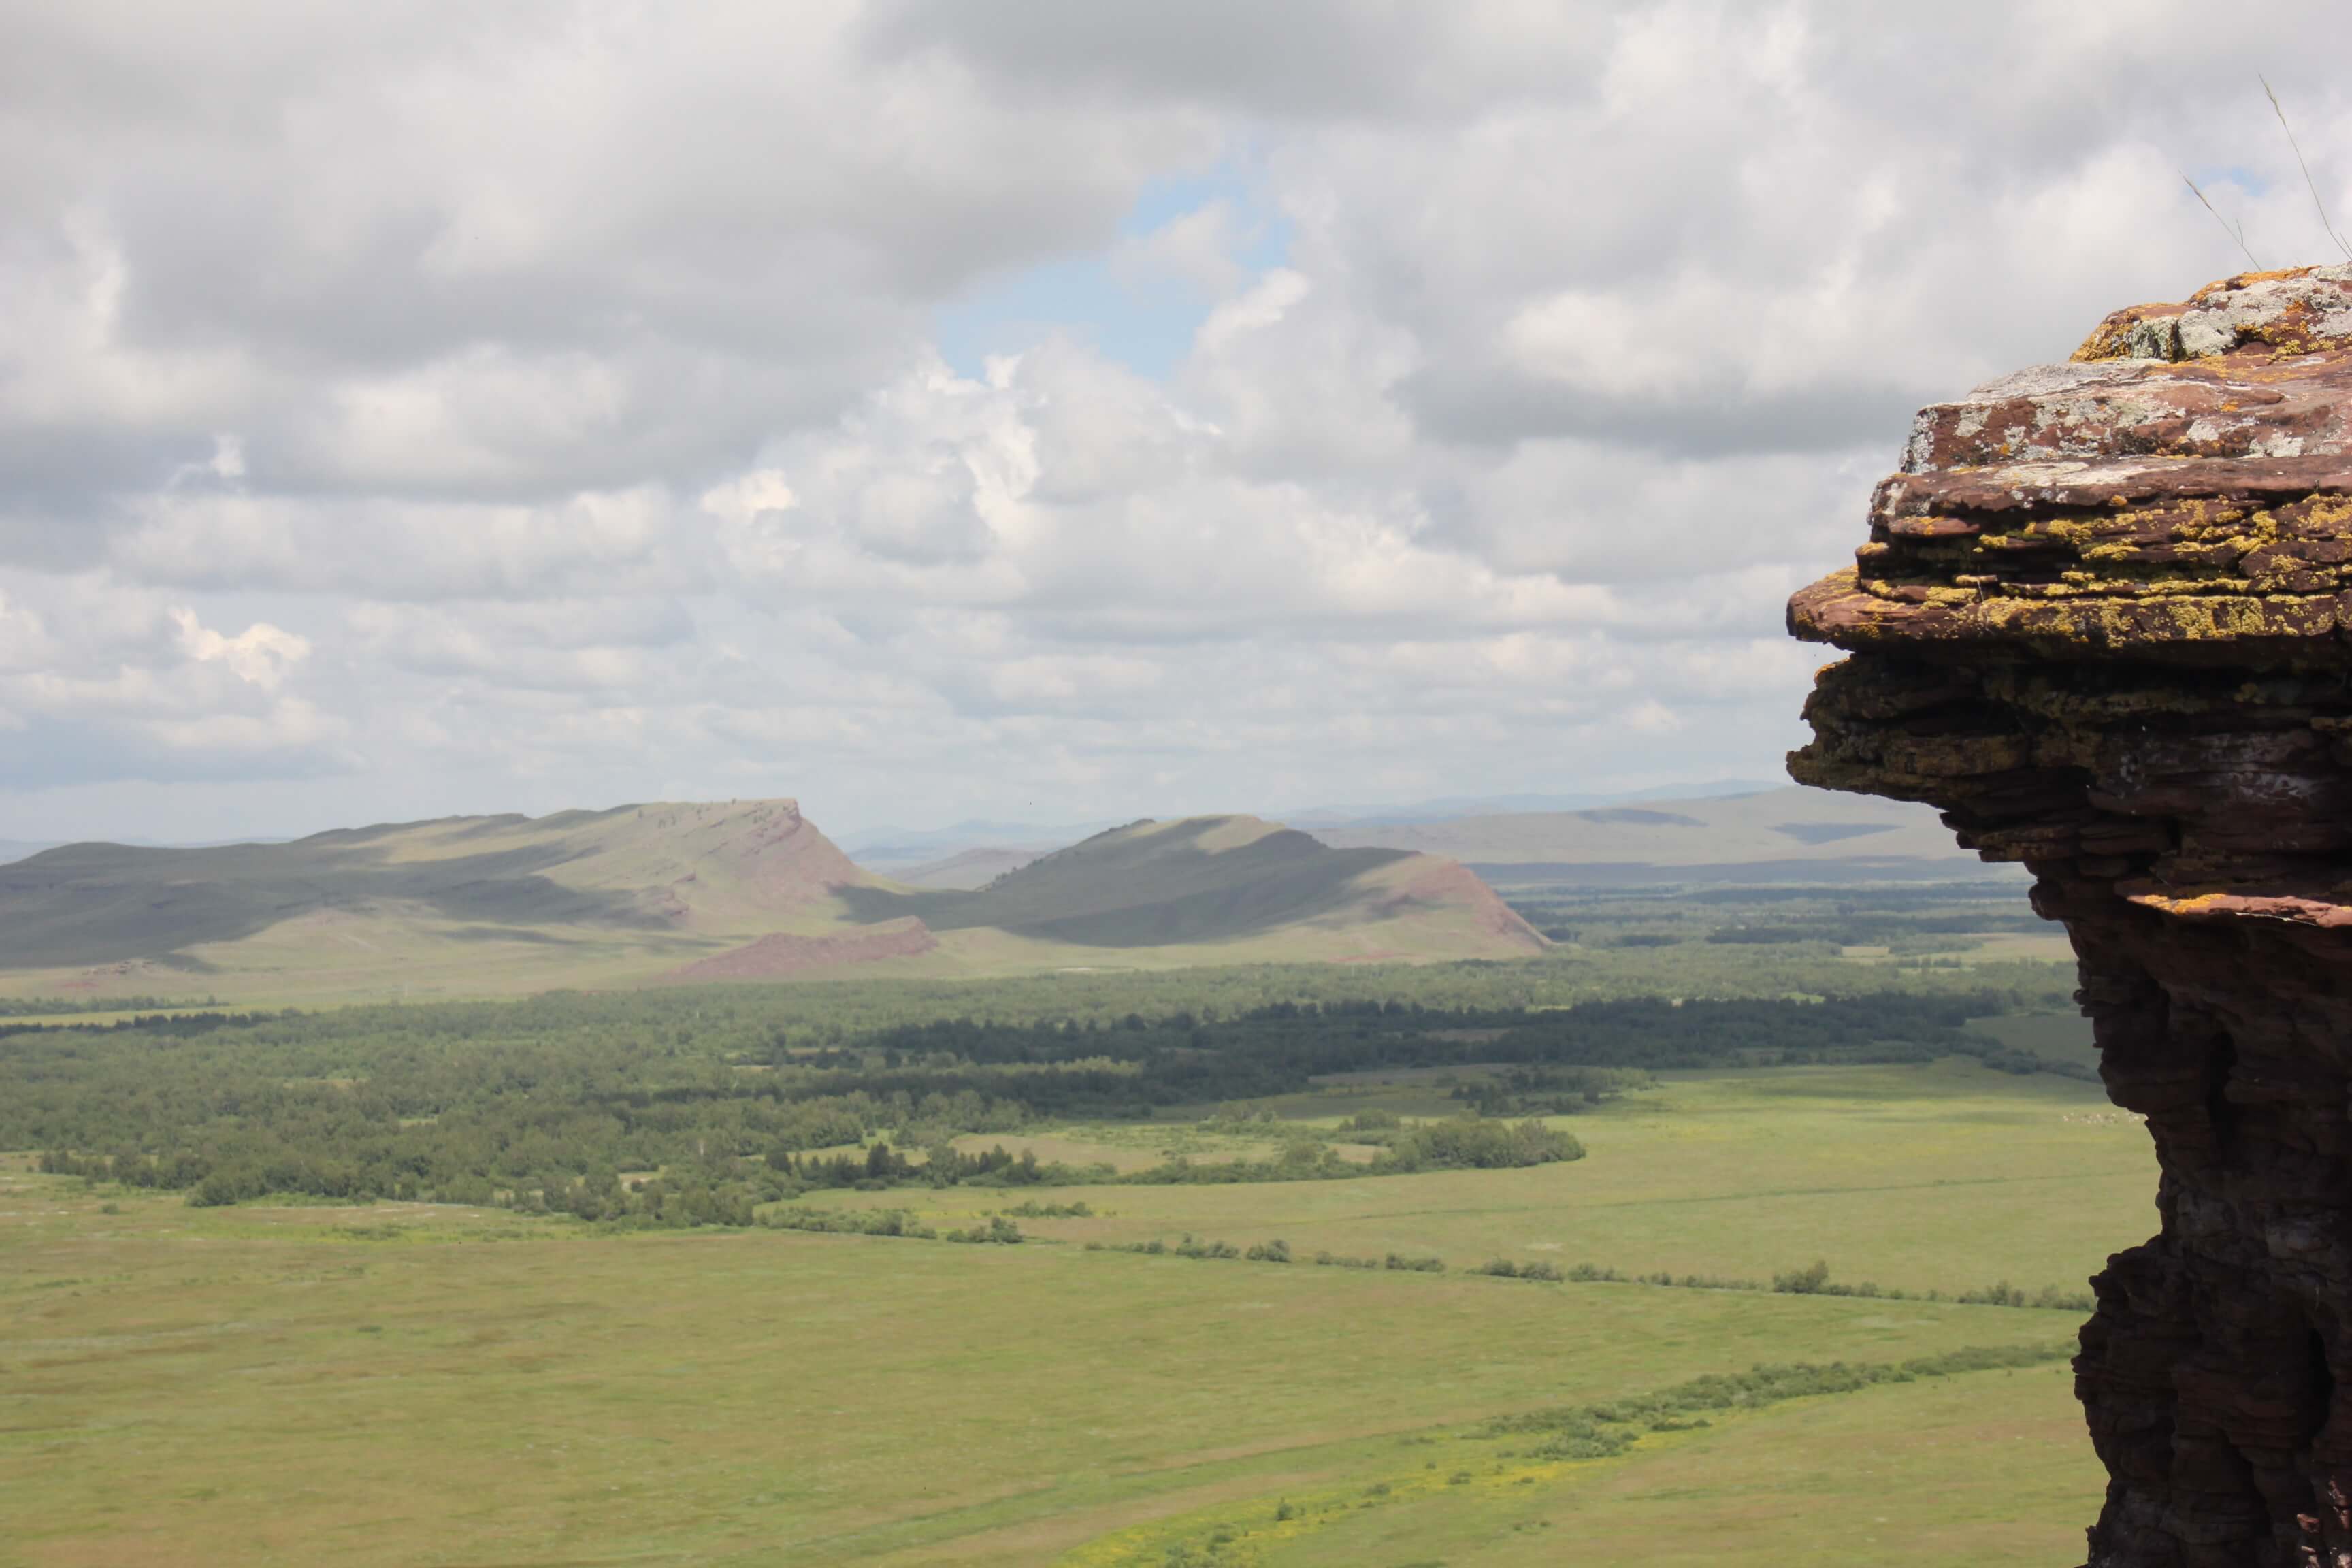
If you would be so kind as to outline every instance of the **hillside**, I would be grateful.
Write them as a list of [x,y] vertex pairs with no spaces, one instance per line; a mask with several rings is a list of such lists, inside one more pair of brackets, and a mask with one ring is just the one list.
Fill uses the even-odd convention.
[[751,932],[834,926],[833,890],[871,880],[786,800],[698,805],[652,805],[549,816],[459,818],[331,831],[291,842],[175,849],[87,842],[51,849],[0,868],[0,968],[12,993],[289,994],[526,989],[534,984],[646,977]]
[[890,880],[910,887],[937,889],[975,890],[1052,851],[1053,845],[1037,847],[973,847],[942,857],[905,865],[870,861],[862,862]]
[[1474,876],[1448,862],[1389,848],[1331,848],[1306,834],[1247,816],[1212,816],[1115,828],[1006,872],[978,890],[900,891],[874,887],[844,889],[843,900],[862,921],[913,917],[936,932],[984,926],[1025,938],[1116,948],[1235,942],[1283,932],[1291,937],[1434,917],[1467,923],[1461,934],[1474,945],[1540,952],[1543,941]]
[[781,979],[872,969],[911,976],[1194,962],[1508,956],[1543,945],[1474,875],[1445,862],[1384,850],[1330,851],[1305,836],[1239,817],[1143,826],[1102,835],[971,891],[924,890],[882,881],[853,862],[788,800],[702,805],[656,804],[550,816],[460,818],[334,831],[288,843],[176,848],[79,843],[0,866],[0,994],[288,1001],[506,994],[560,986],[605,987],[721,979]]
[[1853,882],[1944,879],[2002,875],[2007,868],[1989,867],[1958,847],[1932,808],[1795,785],[1737,795],[1654,802],[1570,811],[1472,816],[1434,822],[1352,822],[1316,827],[1316,837],[1339,848],[1380,848],[1439,855],[1461,861],[1496,886],[1557,882],[1611,887],[1671,883]]

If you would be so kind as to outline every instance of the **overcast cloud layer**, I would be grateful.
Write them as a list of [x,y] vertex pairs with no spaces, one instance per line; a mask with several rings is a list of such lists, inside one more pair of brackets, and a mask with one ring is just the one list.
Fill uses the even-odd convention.
[[2180,182],[2190,172],[2269,267],[2331,255],[2254,75],[2278,86],[2334,210],[2352,216],[2351,26],[2337,5],[1960,6],[1624,5],[899,0],[866,5],[16,4],[0,20],[0,838],[282,835],[364,819],[794,793],[832,829],[984,816],[1050,820],[1648,784],[1775,773],[1817,655],[1781,637],[1784,595],[1842,558],[1916,405],[2070,349],[2109,308],[2184,294],[2244,259]]

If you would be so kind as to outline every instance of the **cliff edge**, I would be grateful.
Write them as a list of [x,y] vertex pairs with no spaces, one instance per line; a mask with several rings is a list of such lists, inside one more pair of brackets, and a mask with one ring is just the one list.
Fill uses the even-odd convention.
[[1967,847],[2032,870],[2036,907],[2070,931],[2111,1097],[2147,1117],[2161,1163],[2158,1236],[2109,1259],[2074,1367],[2109,1489],[2090,1542],[2093,1568],[2352,1563],[2352,267],[2233,276],[2178,304],[2137,306],[2108,316],[2067,364],[2032,368],[1920,413],[1898,471],[1877,487],[1856,563],[1794,596],[1791,633],[1851,651],[1822,672],[1805,710],[1816,739],[1789,760],[1801,783],[1935,804]]

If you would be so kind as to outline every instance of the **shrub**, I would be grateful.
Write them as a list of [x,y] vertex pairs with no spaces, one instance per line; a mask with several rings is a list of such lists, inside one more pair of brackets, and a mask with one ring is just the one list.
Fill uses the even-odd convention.
[[1482,1169],[1522,1167],[1581,1159],[1587,1151],[1576,1137],[1533,1120],[1507,1123],[1464,1117],[1425,1123],[1397,1138],[1387,1152],[1370,1167],[1373,1172],[1470,1168]]
[[[936,1239],[939,1233],[917,1221],[906,1210],[836,1211],[788,1208],[770,1212],[759,1222],[770,1227],[816,1233]],[[951,1233],[951,1238],[963,1239],[961,1233]]]
[[1828,1279],[1829,1269],[1825,1260],[1817,1260],[1814,1264],[1801,1269],[1775,1275],[1772,1286],[1774,1292],[1795,1294],[1822,1294]]
[[1554,1407],[1494,1419],[1479,1434],[1490,1437],[1523,1433],[1549,1434],[1549,1440],[1528,1451],[1533,1458],[1570,1459],[1605,1458],[1622,1452],[1638,1439],[1638,1427],[1654,1431],[1680,1430],[1705,1424],[1698,1413],[1756,1407],[1800,1397],[1854,1391],[1880,1384],[1984,1370],[2033,1366],[2065,1358],[2069,1350],[2059,1346],[1970,1347],[1898,1363],[1793,1363],[1756,1365],[1746,1373],[1705,1375],[1643,1396],[1600,1405]]

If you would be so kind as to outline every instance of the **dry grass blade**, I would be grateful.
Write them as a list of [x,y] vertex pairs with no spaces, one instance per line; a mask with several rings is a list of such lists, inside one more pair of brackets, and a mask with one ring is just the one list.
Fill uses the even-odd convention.
[[2313,199],[2324,229],[2344,253],[2347,261],[2352,261],[2352,247],[2334,226],[2328,217],[2322,199],[2277,95],[2264,78],[2257,76],[2270,101],[2294,153]]
[[2231,237],[2247,258],[2250,268],[2259,271],[2259,265],[2243,238],[2242,224],[2233,225],[2218,212],[2196,183],[2184,173],[2182,178],[2194,195]]

